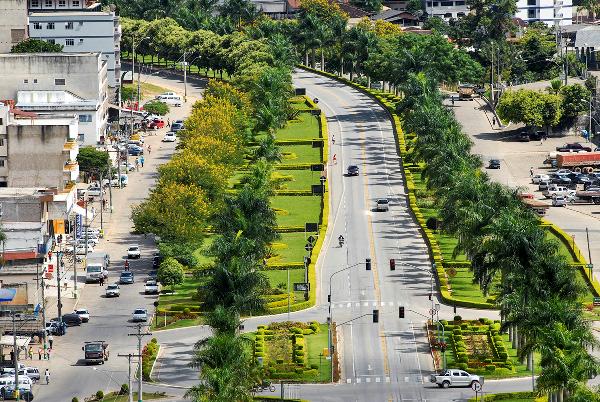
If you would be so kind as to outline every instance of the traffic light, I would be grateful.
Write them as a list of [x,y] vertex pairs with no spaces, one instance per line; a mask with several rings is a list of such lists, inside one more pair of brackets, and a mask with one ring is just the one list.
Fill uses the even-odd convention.
[[405,308],[404,306],[400,306],[399,309],[399,318],[405,318]]
[[366,258],[366,262],[365,260],[366,266],[366,270],[369,271],[371,270],[371,258]]
[[393,271],[395,270],[395,265],[396,267],[395,260],[396,259],[391,258],[389,261],[390,266],[390,270]]
[[373,314],[372,312],[373,318],[373,323],[378,323],[379,319],[379,311],[377,310],[373,310]]
[[432,299],[432,295],[433,294],[429,293],[429,298],[430,302]]
[[328,303],[331,303],[331,294],[328,294]]

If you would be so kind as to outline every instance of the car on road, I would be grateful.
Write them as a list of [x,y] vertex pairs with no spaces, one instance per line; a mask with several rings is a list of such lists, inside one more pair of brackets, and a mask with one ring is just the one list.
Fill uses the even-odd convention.
[[86,190],[86,194],[88,197],[92,197],[101,196],[102,192],[102,188],[101,190],[100,186],[94,185],[90,185]]
[[347,169],[347,175],[350,176],[358,176],[359,174],[359,167],[356,165],[349,165]]
[[586,146],[585,146],[579,143],[568,143],[562,146],[556,147],[556,151],[561,152],[591,152],[593,148]]
[[140,248],[138,245],[133,245],[135,246],[130,246],[128,249],[128,258],[133,259],[138,259],[141,257],[141,253]]
[[[75,249],[75,253],[78,255],[85,255],[86,253],[86,249],[85,244],[78,244]],[[91,248],[89,244],[88,243],[87,252],[90,253],[94,252],[94,248],[92,246]]]
[[82,321],[82,319],[78,314],[72,313],[67,313],[62,316],[62,321],[68,326],[77,326],[81,325]]
[[134,282],[134,274],[130,271],[122,271],[120,275],[120,279],[119,280],[120,284],[133,284]]
[[176,133],[179,131],[184,129],[184,124],[181,122],[174,122],[171,126],[171,131],[175,132]]
[[532,183],[534,184],[538,184],[542,181],[546,181],[550,180],[550,176],[545,174],[536,174],[532,176]]
[[106,297],[119,297],[120,295],[120,289],[119,284],[109,284],[106,289],[105,294]]
[[172,131],[168,131],[164,136],[162,140],[162,142],[175,142],[177,138],[176,135],[176,133]]
[[500,160],[498,159],[491,159],[489,160],[488,169],[500,169],[501,165]]
[[148,318],[147,311],[146,309],[138,308],[139,309],[135,309],[132,316],[132,321],[137,322],[143,321],[147,321]]
[[129,146],[128,147],[128,154],[132,156],[138,156],[143,154],[144,152],[143,148],[135,145],[131,145]]
[[430,377],[430,382],[437,384],[439,388],[458,387],[473,387],[473,383],[480,383],[480,377],[476,375],[473,375],[465,371],[456,369],[443,370],[440,374],[432,374]]
[[145,294],[158,294],[159,292],[159,286],[156,280],[147,280],[145,284]]
[[572,201],[573,198],[570,197],[565,195],[555,194],[552,198],[552,206],[558,207],[562,207],[567,205],[568,203]]
[[78,308],[74,310],[74,314],[77,314],[81,319],[83,323],[85,323],[89,322],[90,315],[88,310],[84,308]]
[[162,255],[159,254],[161,253],[155,253],[153,257],[153,262],[152,269],[157,270],[159,267],[163,259]]
[[156,118],[150,122],[148,126],[148,128],[156,130],[160,129],[165,127],[165,122],[164,120],[159,118]]
[[66,331],[66,325],[57,321],[49,321],[51,322],[46,322],[45,328],[45,332],[48,334],[57,335],[64,335]]
[[376,202],[376,210],[379,212],[384,212],[389,211],[389,200],[386,198],[381,198],[383,199],[378,199]]
[[571,190],[564,186],[562,186],[552,185],[542,193],[545,197],[550,199],[551,198],[556,195],[561,195],[571,197],[575,197],[576,192],[575,190]]

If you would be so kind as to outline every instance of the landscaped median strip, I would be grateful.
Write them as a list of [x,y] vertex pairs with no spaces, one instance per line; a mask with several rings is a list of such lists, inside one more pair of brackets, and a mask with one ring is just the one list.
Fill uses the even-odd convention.
[[[403,162],[401,166],[405,179],[405,184],[410,208],[421,229],[423,236],[428,247],[430,257],[434,264],[437,282],[442,300],[447,304],[469,308],[484,309],[493,309],[497,308],[493,302],[480,302],[454,297],[448,285],[449,281],[446,264],[443,258],[439,243],[433,231],[427,227],[425,218],[418,205],[413,174]],[[299,66],[308,71],[337,80],[354,88],[369,96],[382,106],[389,114],[397,143],[399,153],[402,159],[408,154],[405,134],[402,129],[400,117],[396,114],[394,101],[400,100],[396,95],[373,90],[333,74],[321,71],[304,66]],[[597,280],[590,276],[586,261],[581,252],[567,234],[555,225],[544,221],[542,225],[547,225],[551,231],[565,246],[578,263],[573,265],[580,269],[594,297],[600,297],[600,285]]]

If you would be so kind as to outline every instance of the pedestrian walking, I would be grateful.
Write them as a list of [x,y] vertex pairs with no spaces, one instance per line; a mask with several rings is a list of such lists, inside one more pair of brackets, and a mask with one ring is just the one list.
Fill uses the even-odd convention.
[[103,198],[102,201],[102,209],[105,210],[106,210],[106,199]]
[[530,177],[532,177],[534,173],[533,171],[533,167],[531,167],[530,170]]
[[38,354],[39,360],[42,360],[42,352],[43,352],[41,347],[39,348],[38,349]]
[[47,360],[50,360],[50,356],[52,351],[51,347],[50,349],[47,349],[46,354]]
[[139,160],[137,157],[135,160],[135,165],[136,171],[139,171]]
[[144,162],[145,160],[143,156],[142,156],[139,158],[142,169],[144,166]]
[[336,154],[334,154],[332,159],[334,164],[337,164],[337,158]]
[[95,216],[96,212],[95,207],[92,207],[91,210],[92,216]]
[[452,106],[454,106],[455,102],[455,100],[453,96],[452,95],[451,100]]
[[51,350],[53,346],[53,336],[51,333],[48,338],[49,346]]
[[332,136],[332,143],[334,146],[335,142],[335,136]]
[[33,360],[33,356],[34,352],[33,353],[33,348],[31,345],[28,350],[29,359],[32,360]]
[[99,282],[100,286],[104,286],[104,276],[102,275],[101,274]]
[[46,368],[45,373],[46,384],[49,384],[50,378],[50,373],[48,368]]
[[148,154],[152,153],[151,152],[151,147],[149,144],[147,148],[148,150]]
[[170,127],[171,127],[170,119],[168,117],[167,122],[167,126]]

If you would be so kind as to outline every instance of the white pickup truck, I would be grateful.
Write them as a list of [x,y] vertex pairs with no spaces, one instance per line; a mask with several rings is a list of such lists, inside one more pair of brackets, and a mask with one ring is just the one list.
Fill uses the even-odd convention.
[[562,195],[568,197],[574,198],[576,194],[576,190],[571,190],[566,187],[552,185],[542,192],[543,195],[547,198],[551,198],[555,195]]
[[439,388],[458,387],[473,387],[473,383],[481,383],[480,377],[476,375],[472,375],[463,370],[453,369],[447,369],[438,374],[430,374],[430,382],[437,384]]

